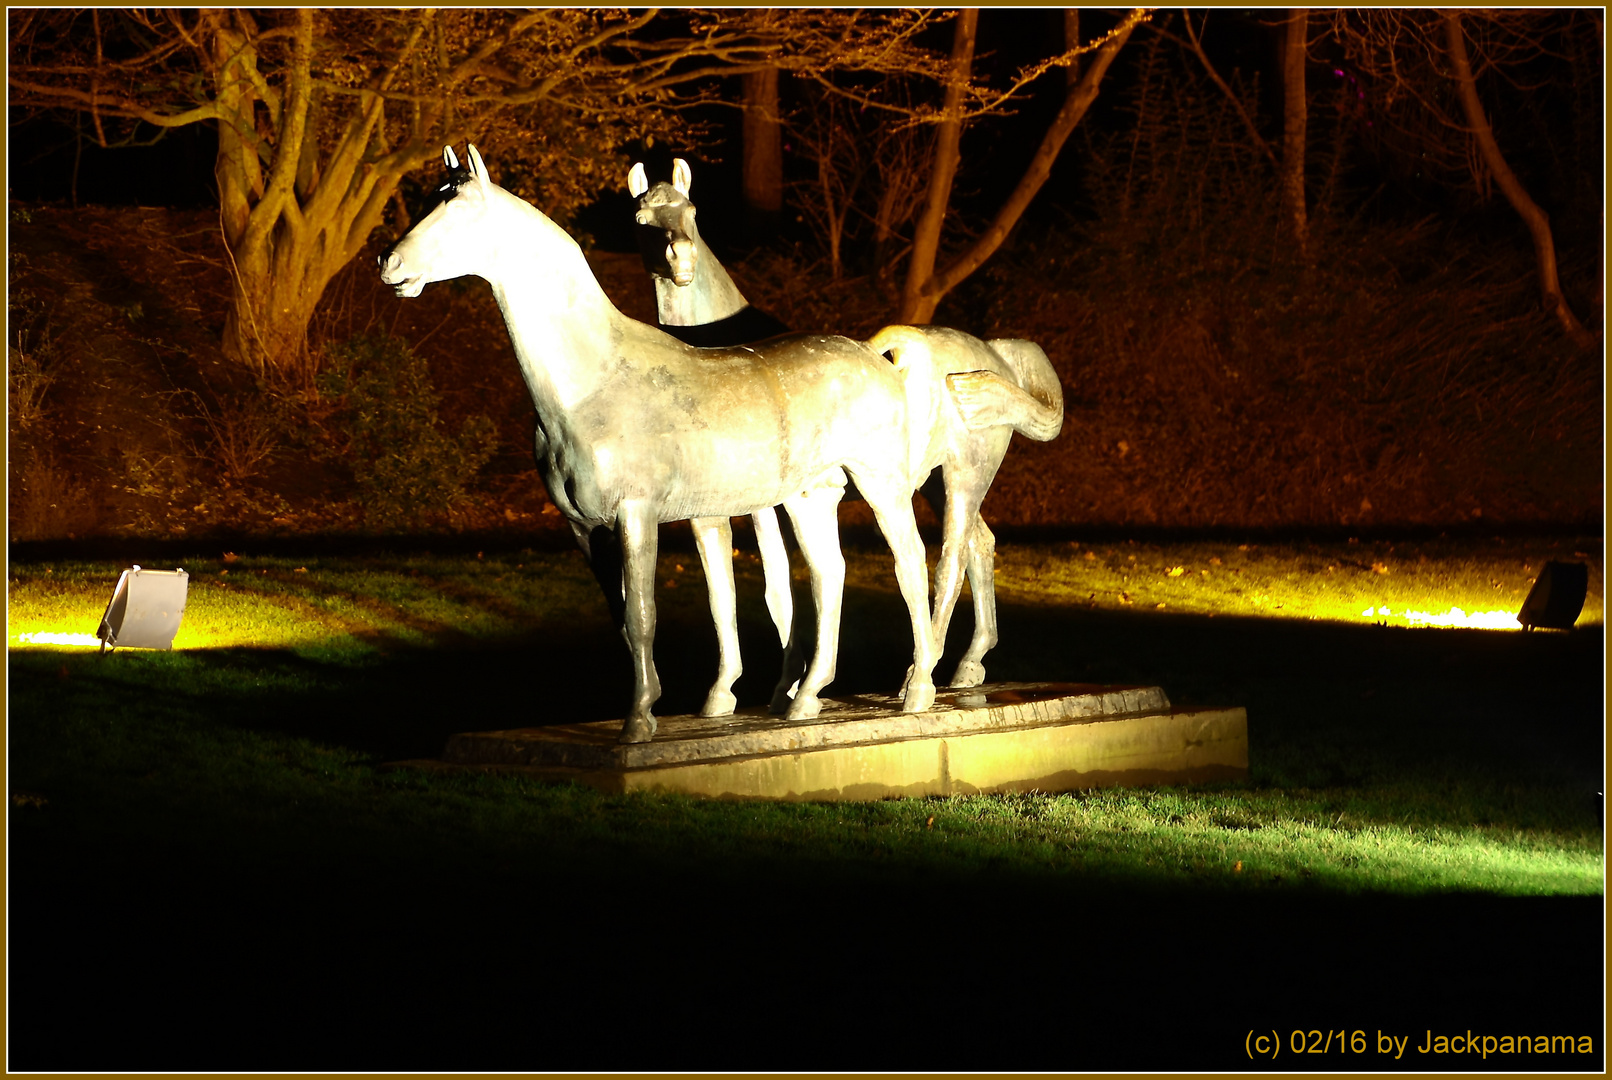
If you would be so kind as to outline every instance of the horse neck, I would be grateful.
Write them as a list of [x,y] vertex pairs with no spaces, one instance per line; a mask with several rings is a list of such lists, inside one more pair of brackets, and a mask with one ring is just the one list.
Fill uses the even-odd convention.
[[611,365],[613,335],[626,319],[604,293],[575,240],[533,207],[510,194],[510,203],[521,208],[520,224],[501,237],[494,275],[487,275],[537,410],[552,417],[571,409],[594,392]]
[[747,307],[748,303],[717,258],[697,233],[693,238],[698,248],[694,280],[688,286],[679,286],[668,278],[656,277],[655,282],[659,323],[664,326],[698,326],[726,319]]

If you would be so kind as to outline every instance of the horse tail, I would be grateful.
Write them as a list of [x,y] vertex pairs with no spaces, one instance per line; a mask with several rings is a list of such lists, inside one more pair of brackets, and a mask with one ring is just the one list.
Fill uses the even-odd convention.
[[1008,393],[1002,407],[1003,422],[1010,423],[1017,432],[1035,441],[1050,441],[1060,433],[1064,418],[1063,393],[1060,381],[1045,352],[1038,344],[1022,339],[992,339],[986,343],[1010,368],[1021,394]]
[[906,405],[909,473],[917,480],[929,451],[929,445],[945,386],[928,340],[922,328],[898,325],[884,327],[873,335],[868,345],[876,352],[889,357],[901,379]]

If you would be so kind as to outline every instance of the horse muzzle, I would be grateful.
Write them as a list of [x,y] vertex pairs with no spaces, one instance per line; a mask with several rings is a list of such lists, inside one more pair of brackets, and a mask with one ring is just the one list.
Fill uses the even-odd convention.
[[402,258],[395,251],[383,254],[377,258],[377,262],[380,268],[380,278],[383,284],[394,286],[399,297],[408,298],[419,297],[425,283],[423,274],[410,276],[404,271]]
[[679,286],[686,286],[692,283],[695,275],[697,259],[697,249],[694,243],[688,240],[676,240],[667,245],[665,256],[672,279]]

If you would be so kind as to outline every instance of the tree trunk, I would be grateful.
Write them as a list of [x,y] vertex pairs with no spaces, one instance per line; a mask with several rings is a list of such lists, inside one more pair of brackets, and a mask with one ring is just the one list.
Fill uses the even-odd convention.
[[1283,209],[1301,260],[1308,262],[1308,229],[1305,187],[1305,167],[1307,111],[1305,73],[1308,9],[1291,9],[1286,31],[1283,61],[1284,95],[1284,124],[1281,186]]
[[1445,35],[1458,93],[1472,135],[1485,162],[1505,196],[1527,225],[1533,238],[1544,306],[1553,313],[1571,339],[1582,348],[1593,349],[1597,342],[1575,316],[1560,289],[1553,238],[1547,214],[1531,198],[1502,155],[1478,96],[1466,46],[1460,14],[1444,10]]
[[[313,10],[302,9],[295,24],[292,57],[281,96],[271,101],[258,96],[255,58],[241,13],[211,12],[206,24],[211,37],[208,46],[220,109],[218,156],[214,167],[220,195],[220,219],[234,289],[221,343],[225,354],[266,379],[302,389],[311,383],[313,369],[306,342],[308,326],[327,285],[362,249],[404,173],[423,148],[408,146],[376,158],[374,138],[384,111],[381,97],[365,93],[328,158],[319,167],[310,120],[316,106],[311,67],[313,44]],[[265,116],[274,139],[272,156],[259,154],[259,123]],[[262,170],[265,156],[273,160],[269,172]],[[434,114],[429,108],[421,113],[428,124]]]
[[775,67],[743,76],[742,178],[743,198],[747,221],[753,237],[771,232],[782,210],[783,182],[781,128],[779,113],[779,71]]
[[[930,202],[915,237],[913,257],[897,322],[928,323],[941,299],[982,265],[998,249],[1046,181],[1065,142],[1096,99],[1102,79],[1142,16],[1135,12],[1096,53],[1075,88],[1067,92],[1064,104],[1048,129],[1024,174],[986,229],[971,244],[938,272],[934,270],[944,203],[935,215],[923,275],[915,280],[914,270],[919,267],[918,244],[925,238],[924,225],[930,220],[944,142],[939,146],[931,180]],[[946,195],[957,166],[956,143],[952,142],[952,160],[944,178]],[[969,51],[971,57],[973,41],[970,27]]]
[[897,321],[901,323],[929,323],[942,296],[928,289],[932,279],[951,190],[960,159],[961,118],[963,95],[971,75],[979,9],[962,10],[957,17],[941,119],[937,130],[935,151],[923,209],[917,224]]
[[[1080,40],[1080,9],[1067,7],[1064,11],[1064,46],[1066,51],[1078,47]],[[1078,58],[1065,68],[1066,92],[1072,91],[1078,84],[1080,76],[1080,64]]]

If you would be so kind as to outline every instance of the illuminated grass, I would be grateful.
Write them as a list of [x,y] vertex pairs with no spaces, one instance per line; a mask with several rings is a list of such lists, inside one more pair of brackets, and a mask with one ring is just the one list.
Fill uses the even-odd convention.
[[1418,542],[1136,544],[1119,543],[1007,546],[998,552],[997,592],[1020,601],[1111,608],[1140,607],[1203,615],[1237,615],[1411,625],[1408,611],[1442,615],[1457,607],[1469,614],[1499,610],[1510,617],[1519,609],[1543,564],[1549,560],[1586,562],[1590,568],[1589,592],[1578,625],[1600,625],[1605,621],[1601,546],[1586,548],[1555,541],[1497,540],[1482,544],[1437,540]]
[[[1006,636],[994,677],[1157,679],[1173,694],[1249,705],[1255,777],[1250,785],[815,805],[722,803],[656,795],[614,797],[512,777],[380,771],[382,761],[437,753],[445,732],[617,715],[631,677],[593,581],[576,553],[180,560],[192,575],[185,621],[172,653],[124,651],[107,658],[73,647],[19,644],[22,633],[93,631],[121,566],[81,562],[13,566],[10,585],[11,791],[17,823],[143,843],[157,835],[222,849],[221,834],[329,860],[352,848],[448,866],[590,866],[603,861],[712,867],[712,873],[776,873],[1022,875],[1191,889],[1406,893],[1601,894],[1602,838],[1576,743],[1539,725],[1440,716],[1445,680],[1492,668],[1490,644],[1514,640],[1547,660],[1583,637],[1402,631],[1389,639],[1357,613],[1365,606],[1515,606],[1545,557],[1574,558],[1575,546],[1510,541],[1485,545],[1002,545],[997,565]],[[672,550],[661,556],[659,657],[670,701],[698,701],[712,633],[697,559]],[[888,676],[857,665],[899,666],[905,625],[888,580],[888,552],[851,552],[841,685]],[[1361,627],[1366,653],[1285,657],[1238,667],[1226,658],[1269,650],[1274,621],[1249,614]],[[757,561],[738,559],[742,628],[752,641],[768,637]],[[1201,657],[1180,629],[1202,616],[1226,616],[1227,654]],[[1448,674],[1397,658],[1426,642],[1465,665]],[[1581,546],[1593,569],[1582,628],[1601,623],[1600,549]],[[1156,656],[1123,637],[1105,657],[1100,643],[1127,626]],[[756,686],[771,682],[754,660]]]

